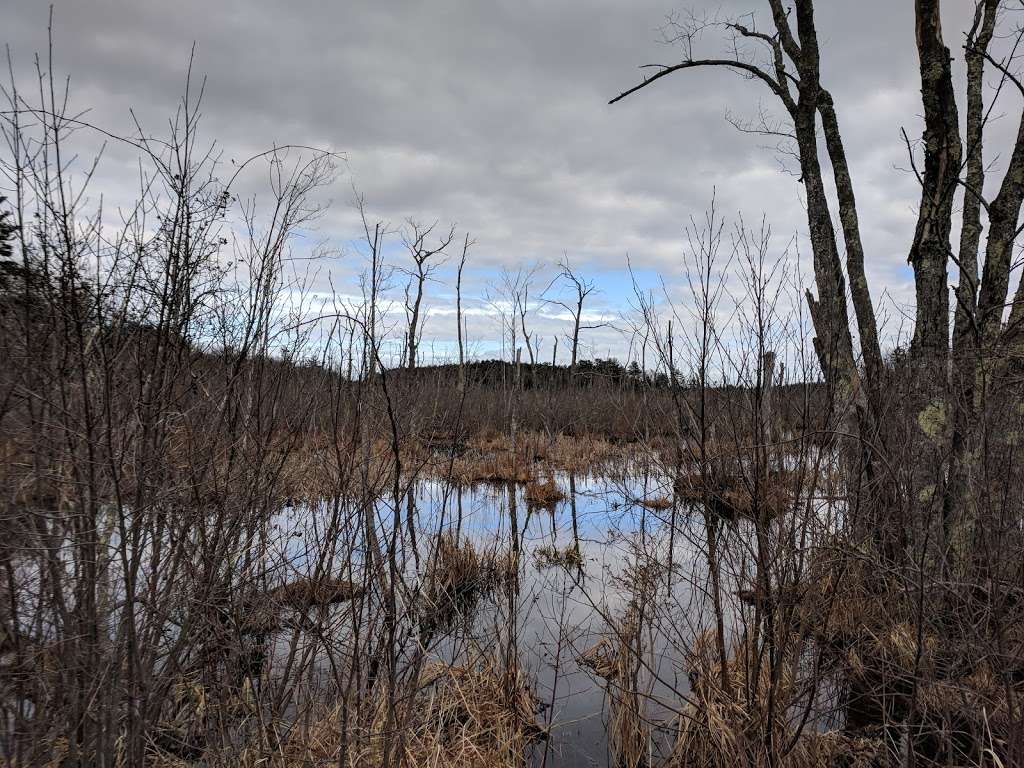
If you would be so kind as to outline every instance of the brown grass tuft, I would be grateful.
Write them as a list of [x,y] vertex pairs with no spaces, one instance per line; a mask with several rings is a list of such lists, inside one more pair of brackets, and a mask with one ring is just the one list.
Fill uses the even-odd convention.
[[735,519],[739,517],[754,518],[760,516],[775,518],[791,510],[796,500],[796,487],[797,479],[791,472],[773,472],[761,479],[756,488],[750,479],[720,468],[710,468],[703,477],[699,471],[694,471],[677,474],[674,485],[677,496],[681,501],[697,504],[707,503],[710,512],[727,519]]
[[363,591],[361,587],[346,579],[339,579],[331,577],[324,577],[316,581],[308,579],[299,579],[282,585],[269,591],[266,596],[271,602],[299,610],[345,602],[361,595]]
[[[475,450],[453,460],[451,467],[450,480],[463,485],[470,485],[480,483],[527,483],[533,479],[532,466],[509,452],[491,453],[481,453]],[[447,472],[447,464],[443,469]]]
[[606,680],[613,680],[618,675],[618,660],[614,646],[608,637],[599,640],[589,648],[581,653],[576,659],[579,664],[593,671],[596,676]]
[[[724,665],[719,658],[713,634],[709,632],[699,637],[686,658],[691,687],[688,704],[678,718],[675,742],[667,767],[700,766],[720,768],[741,764],[763,768],[772,765],[788,768],[814,768],[831,765],[867,767],[873,765],[882,753],[883,745],[879,740],[851,737],[839,732],[817,732],[808,728],[797,734],[786,713],[787,705],[794,701],[796,687],[792,664],[784,664],[774,685],[767,664],[761,664],[758,679],[751,678],[755,648],[735,647]],[[772,743],[792,746],[787,753],[768,755],[764,748],[770,734]],[[772,722],[767,721],[769,689],[774,691],[776,716]],[[729,687],[722,685],[727,678]]]
[[663,495],[659,496],[651,497],[637,501],[638,505],[648,510],[655,511],[663,511],[672,507],[673,502],[669,497]]
[[[490,654],[482,653],[473,663],[459,666],[436,663],[425,666],[415,682],[415,693],[399,710],[401,740],[392,739],[391,765],[451,766],[455,768],[521,768],[526,766],[528,746],[547,736],[537,721],[538,701],[519,669],[506,669]],[[339,727],[343,720],[340,705],[327,710],[307,727],[296,728],[284,746],[282,768],[296,768],[309,765],[338,765],[341,758],[343,738]],[[370,717],[351,723],[344,742],[348,745],[348,764],[371,768],[385,764],[385,734],[388,730],[384,693],[377,693],[375,706],[364,706]]]
[[532,553],[538,568],[561,567],[567,569],[577,570],[583,568],[583,559],[576,545],[568,545],[564,549],[560,549],[553,545],[545,545],[536,548]]
[[515,560],[494,550],[480,550],[468,539],[457,540],[453,534],[445,533],[436,539],[435,548],[424,576],[417,610],[421,634],[428,636],[447,629],[460,619],[471,616],[479,599],[491,593],[511,575]]
[[554,510],[558,503],[563,501],[566,497],[559,487],[554,478],[549,475],[545,481],[531,481],[526,486],[524,497],[527,504],[530,508],[537,508]]

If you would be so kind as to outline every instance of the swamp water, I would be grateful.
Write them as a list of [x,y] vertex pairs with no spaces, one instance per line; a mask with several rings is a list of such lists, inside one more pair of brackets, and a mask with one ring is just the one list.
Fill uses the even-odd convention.
[[[619,621],[631,603],[642,615],[643,662],[639,671],[641,709],[653,727],[652,744],[668,743],[674,713],[689,687],[681,650],[712,625],[703,518],[691,505],[672,503],[672,481],[660,476],[623,474],[616,478],[555,473],[551,477],[565,497],[542,507],[528,502],[524,486],[482,484],[460,489],[437,481],[419,482],[402,504],[403,519],[413,510],[421,567],[407,562],[408,582],[423,575],[431,547],[440,535],[456,533],[482,551],[514,555],[514,583],[480,597],[459,620],[430,638],[429,657],[458,666],[468,647],[511,648],[520,669],[533,685],[538,705],[537,722],[548,730],[548,738],[532,746],[534,764],[551,766],[611,766],[608,727],[612,698],[623,689],[580,660],[603,638],[616,639],[609,622]],[[273,524],[279,566],[296,575],[310,572],[321,549],[307,545],[320,540],[328,510],[298,506],[283,511]],[[394,507],[382,504],[376,510],[381,529],[394,525]],[[653,584],[657,605],[651,605]]]

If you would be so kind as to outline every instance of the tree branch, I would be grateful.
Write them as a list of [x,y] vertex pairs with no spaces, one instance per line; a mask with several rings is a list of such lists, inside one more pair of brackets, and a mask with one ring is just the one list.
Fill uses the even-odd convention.
[[769,74],[755,65],[728,59],[701,59],[699,60],[688,60],[676,65],[646,65],[650,67],[662,67],[661,71],[645,79],[637,85],[621,93],[609,101],[609,105],[614,104],[658,80],[672,73],[683,70],[701,67],[724,67],[736,70],[747,75],[748,77],[763,80],[776,95],[782,98],[784,93],[779,83]]

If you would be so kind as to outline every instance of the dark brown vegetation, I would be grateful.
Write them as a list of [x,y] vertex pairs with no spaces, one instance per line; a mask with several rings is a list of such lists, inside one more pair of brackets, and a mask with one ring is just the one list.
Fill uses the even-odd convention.
[[553,477],[549,476],[543,481],[534,480],[526,484],[524,497],[529,507],[534,508],[545,508],[554,511],[557,504],[565,499],[565,495],[559,487]]
[[570,544],[561,549],[553,544],[535,547],[533,555],[538,568],[546,568],[557,567],[579,571],[585,566],[577,544]]
[[446,532],[437,538],[430,562],[424,573],[417,613],[421,634],[428,638],[450,626],[456,621],[472,619],[477,602],[482,598],[494,593],[515,577],[516,562],[510,557],[492,550],[483,552],[467,540],[459,540]]

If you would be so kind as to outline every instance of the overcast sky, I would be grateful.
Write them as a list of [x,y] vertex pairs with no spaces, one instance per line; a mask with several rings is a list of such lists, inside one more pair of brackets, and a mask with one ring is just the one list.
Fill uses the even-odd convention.
[[[328,273],[340,290],[352,290],[361,263],[349,243],[357,234],[351,185],[364,194],[370,213],[398,225],[407,217],[453,224],[475,237],[467,291],[480,298],[502,268],[554,263],[564,253],[602,288],[594,311],[612,313],[626,308],[630,294],[626,258],[648,286],[661,274],[671,289],[680,283],[685,224],[702,215],[715,193],[719,210],[730,220],[770,221],[779,254],[806,230],[799,184],[764,138],[738,133],[725,117],[755,118],[761,108],[779,113],[764,87],[724,71],[678,73],[612,107],[606,101],[638,81],[640,64],[678,61],[681,52],[658,41],[666,13],[697,7],[724,17],[752,10],[762,28],[769,20],[762,0],[672,6],[672,0],[548,0],[397,2],[339,2],[58,0],[55,4],[55,70],[71,75],[73,104],[91,109],[89,120],[115,133],[132,133],[130,107],[152,133],[161,133],[181,96],[190,49],[196,43],[195,71],[207,76],[203,130],[230,157],[244,157],[278,142],[312,145],[343,152],[347,160],[331,193],[333,205],[316,234],[339,248],[340,256],[321,266],[315,287],[326,291]],[[920,136],[919,88],[911,0],[823,0],[817,4],[824,81],[835,96],[861,208],[869,281],[894,334],[913,292],[906,260],[918,195],[899,130]],[[35,50],[45,50],[47,3],[33,0],[6,0],[0,19],[18,71],[23,74]],[[112,200],[131,187],[131,157],[114,149],[96,182]],[[443,344],[455,334],[449,313],[451,285],[436,284],[429,299],[434,313],[426,335]],[[946,38],[959,62],[968,1],[947,2]],[[624,345],[610,329],[588,335],[589,354],[624,354]],[[470,330],[478,354],[488,354],[496,345],[494,331],[478,316]],[[564,320],[549,316],[536,321],[547,350]],[[721,52],[720,38],[712,31],[700,43],[708,53]]]

